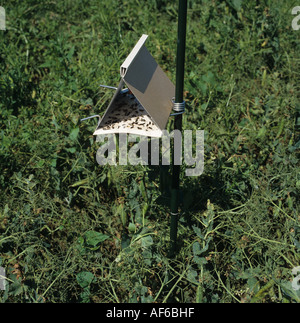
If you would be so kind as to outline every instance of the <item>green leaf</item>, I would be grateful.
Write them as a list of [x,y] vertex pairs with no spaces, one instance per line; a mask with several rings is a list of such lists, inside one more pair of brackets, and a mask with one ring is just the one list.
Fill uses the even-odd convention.
[[197,284],[200,282],[196,279],[198,278],[198,275],[197,271],[196,271],[193,269],[189,269],[187,273],[187,279],[192,282]]
[[53,61],[51,60],[52,61],[47,61],[44,63],[40,65],[39,64],[39,68],[49,68],[53,66]]
[[258,293],[259,289],[260,289],[260,285],[258,280],[254,277],[250,277],[247,281],[248,287],[249,285],[249,291],[252,293],[256,293],[254,294]]
[[207,261],[204,257],[200,257],[196,256],[194,258],[195,263],[196,263],[201,266],[205,265],[206,263],[207,265]]
[[11,274],[9,278],[14,282],[9,285],[9,291],[10,295],[16,296],[20,295],[23,291],[21,280],[21,277],[17,278],[15,274]]
[[282,280],[279,284],[282,290],[285,295],[299,303],[300,301],[300,289],[298,290],[294,290],[292,286],[291,282],[283,281]]
[[299,251],[300,249],[300,244],[295,238],[294,243],[294,244]]
[[240,11],[241,10],[242,0],[232,0],[232,3],[234,7],[237,11]]
[[193,243],[193,252],[194,256],[199,255],[201,253],[201,249],[200,245],[198,241],[197,241]]
[[91,272],[88,272],[85,271],[81,272],[76,275],[76,279],[78,283],[82,288],[86,288],[90,286],[90,285],[93,281],[95,277],[94,276]]
[[69,60],[73,57],[75,50],[75,46],[72,46],[69,51],[67,55],[67,59]]
[[69,138],[73,141],[75,141],[77,139],[79,132],[79,128],[77,127],[73,129],[72,129],[69,135]]
[[95,231],[89,231],[85,233],[84,238],[85,236],[85,241],[88,247],[97,248],[99,244],[109,238],[109,236]]
[[74,147],[70,147],[72,148],[66,148],[66,152],[67,151],[71,153],[75,153],[76,152],[76,148]]
[[129,236],[125,233],[123,234],[122,235],[121,244],[121,248],[124,249],[125,249],[130,246],[130,242],[131,240]]
[[134,233],[136,229],[136,228],[135,224],[131,222],[130,224],[129,222],[128,228],[129,232],[130,232]]
[[267,129],[264,125],[258,132],[257,137],[258,139],[262,139],[266,137],[265,136],[267,132]]
[[142,237],[141,240],[141,246],[144,248],[151,246],[153,244],[153,240],[151,236],[149,234],[148,236]]
[[85,288],[80,294],[80,298],[82,303],[89,303],[90,301],[90,299],[91,293],[89,288]]
[[202,233],[201,229],[195,226],[192,226],[193,229],[195,233],[196,233],[199,238],[204,239],[204,235]]

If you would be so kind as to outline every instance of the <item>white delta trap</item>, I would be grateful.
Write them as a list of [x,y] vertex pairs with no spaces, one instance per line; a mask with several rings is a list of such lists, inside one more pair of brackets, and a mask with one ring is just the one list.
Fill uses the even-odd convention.
[[[145,46],[148,35],[143,35],[137,43],[120,68],[121,80],[111,101],[101,120],[101,118],[93,135],[98,135],[112,133],[129,133],[153,137],[161,137],[165,128],[174,104],[173,100],[175,93],[175,87],[154,59]],[[82,119],[83,121],[92,117]]]

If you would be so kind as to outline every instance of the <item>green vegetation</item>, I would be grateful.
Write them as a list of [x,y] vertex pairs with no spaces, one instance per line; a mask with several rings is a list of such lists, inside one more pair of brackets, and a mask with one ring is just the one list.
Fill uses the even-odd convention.
[[[205,129],[205,165],[203,174],[198,177],[185,177],[182,170],[181,216],[178,231],[178,253],[173,259],[167,257],[169,242],[169,199],[167,193],[161,194],[160,186],[168,187],[169,170],[154,166],[98,166],[95,156],[99,145],[92,136],[96,123],[93,119],[80,124],[81,118],[104,112],[112,95],[112,90],[99,88],[99,84],[117,85],[119,81],[119,67],[143,32],[149,35],[148,48],[174,83],[177,28],[177,1],[153,0],[16,1],[8,0],[1,5],[6,9],[6,31],[0,31],[0,265],[6,269],[8,285],[6,291],[0,291],[0,301],[6,302],[300,302],[300,292],[292,289],[292,269],[300,264],[299,194],[300,190],[299,156],[300,134],[299,72],[300,68],[300,32],[291,28],[293,7],[300,4],[295,1],[263,0],[189,1],[186,64],[185,98],[188,104],[183,120],[184,129]],[[161,170],[164,180],[160,181]]]

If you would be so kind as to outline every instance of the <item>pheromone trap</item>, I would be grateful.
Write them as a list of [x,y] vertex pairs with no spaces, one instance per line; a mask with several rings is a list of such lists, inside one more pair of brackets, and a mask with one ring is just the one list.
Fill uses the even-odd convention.
[[142,36],[124,62],[120,68],[121,81],[108,107],[98,125],[94,133],[96,135],[111,133],[129,133],[153,137],[161,137],[164,130],[173,107],[173,100],[175,93],[175,87],[157,63],[145,46],[148,36],[143,34]]

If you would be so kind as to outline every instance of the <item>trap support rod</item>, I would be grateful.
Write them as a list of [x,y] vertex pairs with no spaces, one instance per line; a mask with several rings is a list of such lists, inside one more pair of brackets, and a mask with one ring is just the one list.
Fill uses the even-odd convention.
[[[178,19],[178,29],[177,46],[176,69],[176,76],[175,99],[175,104],[180,104],[184,102],[183,98],[184,84],[184,70],[185,60],[186,38],[187,7],[187,0],[179,0]],[[171,186],[171,202],[170,208],[171,212],[170,225],[170,243],[169,256],[174,257],[176,251],[177,237],[178,219],[179,215],[178,211],[179,207],[180,168],[180,165],[175,165],[174,160],[174,150],[173,153],[172,175]],[[181,113],[174,116],[174,130],[182,130],[182,113]]]

